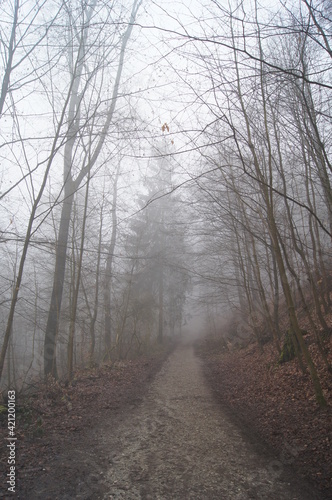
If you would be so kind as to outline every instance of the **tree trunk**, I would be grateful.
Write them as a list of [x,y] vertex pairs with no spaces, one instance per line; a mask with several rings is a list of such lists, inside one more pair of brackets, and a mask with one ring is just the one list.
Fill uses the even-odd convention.
[[164,289],[163,282],[163,268],[162,257],[160,260],[159,276],[158,303],[159,312],[158,323],[158,341],[161,345],[163,342],[163,333],[164,313],[163,315],[164,309],[164,298],[163,287]]
[[90,326],[89,330],[90,334],[90,339],[89,358],[90,366],[93,366],[94,362],[95,340],[95,326],[97,318],[98,313],[99,295],[99,279],[101,256],[102,235],[103,225],[103,205],[101,208],[100,225],[99,234],[98,253],[96,271],[95,293],[93,310],[90,321]]
[[120,163],[115,175],[113,190],[112,209],[112,233],[106,261],[106,265],[104,287],[105,329],[104,333],[105,351],[105,359],[110,358],[112,337],[111,310],[111,292],[112,270],[113,260],[117,236],[117,185],[120,172]]
[[64,198],[62,207],[60,225],[56,250],[56,259],[51,300],[46,328],[44,347],[44,373],[45,377],[50,375],[57,379],[58,376],[56,362],[56,344],[58,332],[65,273],[67,247],[71,214],[74,197],[74,183],[70,182],[65,189]]
[[71,312],[70,323],[69,337],[68,344],[68,381],[72,380],[73,374],[73,362],[74,342],[76,322],[79,288],[81,277],[83,255],[84,251],[85,231],[87,215],[88,202],[89,192],[90,176],[89,174],[86,187],[86,191],[84,209],[83,220],[80,249],[78,266],[77,269],[76,286],[74,287],[73,294],[72,308]]

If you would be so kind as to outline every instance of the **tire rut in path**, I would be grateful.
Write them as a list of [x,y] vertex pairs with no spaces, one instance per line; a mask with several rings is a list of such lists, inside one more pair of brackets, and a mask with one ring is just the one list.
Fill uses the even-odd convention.
[[206,383],[202,372],[200,360],[195,356],[192,346],[183,344],[172,353],[152,383],[146,396],[141,403],[124,416],[114,435],[104,436],[110,451],[110,468],[105,477],[108,492],[103,499],[184,500],[189,499],[244,500],[248,499],[277,500],[314,500],[320,497],[290,477],[289,473],[276,458],[257,452],[239,429],[222,410]]

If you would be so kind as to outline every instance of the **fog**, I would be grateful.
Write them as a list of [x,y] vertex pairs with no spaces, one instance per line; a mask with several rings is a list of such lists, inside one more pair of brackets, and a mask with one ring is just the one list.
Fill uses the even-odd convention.
[[[331,252],[332,205],[331,196],[331,86],[330,47],[328,43],[329,5],[323,5],[317,26],[308,7],[290,1],[289,10],[281,3],[274,6],[247,1],[226,7],[220,2],[138,2],[87,2],[53,0],[40,4],[12,0],[0,3],[1,37],[0,154],[0,252],[1,266],[0,299],[1,344],[0,371],[3,386],[24,386],[49,375],[70,380],[75,369],[146,354],[169,339],[220,336],[231,343],[251,336],[257,339],[268,330],[277,341],[280,337],[280,312],[302,301],[303,311],[309,298],[315,304],[313,313],[324,326],[321,308],[327,307]],[[298,317],[291,316],[292,327],[299,330]],[[302,29],[309,25],[310,37]]]

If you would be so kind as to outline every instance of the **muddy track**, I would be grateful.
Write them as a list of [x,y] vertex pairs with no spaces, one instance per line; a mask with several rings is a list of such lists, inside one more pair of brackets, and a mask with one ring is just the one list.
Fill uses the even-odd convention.
[[18,498],[53,500],[59,499],[104,500],[108,499],[139,500],[207,500],[211,499],[222,500],[318,500],[323,498],[308,485],[296,479],[296,475],[276,457],[269,452],[256,436],[248,436],[248,431],[233,423],[233,417],[223,410],[209,387],[203,374],[201,360],[196,357],[192,345],[181,344],[170,356],[152,382],[144,396],[139,393],[127,404],[114,411],[104,421],[88,430],[50,463],[50,472],[36,481],[33,491]]
[[123,420],[115,435],[107,439],[110,452],[110,467],[105,477],[107,492],[102,498],[131,500],[138,499],[215,499],[236,500],[255,499],[312,500],[320,498],[308,485],[300,484],[278,459],[263,451],[259,452],[223,412],[210,391],[203,376],[200,362],[190,345],[181,345],[170,357],[156,377],[143,401],[129,414],[123,416]]

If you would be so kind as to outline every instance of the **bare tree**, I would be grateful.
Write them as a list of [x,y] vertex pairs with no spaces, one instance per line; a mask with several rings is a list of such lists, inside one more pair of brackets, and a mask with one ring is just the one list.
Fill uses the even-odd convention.
[[[59,148],[62,144],[62,137],[61,132],[64,121],[69,98],[69,93],[64,100],[63,107],[56,125],[53,138],[50,145],[50,151],[45,159],[38,161],[36,166],[31,170],[28,158],[27,160],[28,175],[32,187],[31,206],[25,235],[18,269],[13,290],[1,352],[0,359],[0,378],[3,370],[7,349],[12,329],[15,310],[19,295],[28,250],[33,234],[36,230],[34,226],[37,213],[47,182],[50,171],[56,154]],[[15,43],[18,27],[19,2],[15,2],[15,8],[11,40],[10,42],[6,73],[2,88],[2,106],[4,106],[5,100],[9,90],[13,94],[15,87],[10,90],[10,76],[14,69],[21,66],[27,57],[31,56],[32,49],[23,54],[15,65],[14,60],[15,51],[18,51],[19,45]],[[32,173],[42,167],[44,165],[44,170],[39,185],[33,186],[33,182]],[[34,67],[32,71],[32,78],[39,81],[38,68]],[[43,36],[33,43],[33,49],[37,50],[39,44],[45,38]],[[24,35],[26,36],[33,27],[32,21],[25,30]],[[19,137],[17,142],[21,143],[23,152],[25,149],[25,143],[24,139]],[[52,18],[49,24],[53,24],[59,12],[57,10],[55,19]],[[26,177],[24,175],[20,180],[14,184],[14,187]],[[6,196],[12,188],[11,188],[1,195]],[[23,34],[20,41],[24,40]],[[44,71],[46,74],[46,65]]]
[[[128,21],[124,31],[120,33],[120,47],[118,57],[117,68],[112,93],[103,125],[97,124],[101,127],[93,151],[86,154],[85,146],[82,142],[82,134],[81,113],[83,109],[84,95],[90,88],[89,84],[96,71],[100,69],[100,63],[104,68],[107,61],[104,57],[86,76],[86,68],[89,63],[88,58],[90,52],[94,53],[95,49],[93,45],[89,43],[89,36],[91,20],[98,5],[97,1],[84,6],[80,13],[81,25],[73,25],[73,40],[77,41],[76,51],[72,46],[71,80],[73,84],[68,111],[68,118],[67,141],[64,152],[63,193],[63,200],[56,252],[56,257],[52,295],[46,329],[44,347],[44,360],[45,376],[50,375],[57,377],[56,358],[56,342],[59,326],[59,321],[64,282],[69,225],[74,195],[82,181],[95,165],[98,160],[113,118],[118,97],[126,49],[140,4],[140,0],[134,0]],[[86,125],[94,128],[97,108],[94,108],[86,118]],[[77,157],[78,145],[81,145],[82,157],[77,160],[81,163],[74,166],[74,161]],[[108,26],[104,22],[99,32]],[[73,21],[70,10],[69,13],[70,24]],[[97,106],[99,102],[101,95],[97,94]]]
[[[308,70],[302,45],[295,59],[289,51],[282,54],[270,51],[271,39],[277,45],[279,38],[279,30],[272,31],[269,22],[258,20],[258,9],[256,4],[249,15],[243,3],[233,3],[226,7],[217,1],[213,2],[219,23],[218,38],[212,28],[211,35],[191,37],[187,32],[184,36],[200,48],[199,61],[204,64],[211,79],[211,87],[204,94],[204,99],[196,92],[196,98],[207,105],[212,119],[204,130],[216,152],[214,160],[221,171],[228,162],[229,168],[240,169],[243,182],[255,186],[255,194],[247,204],[251,207],[251,212],[259,215],[261,232],[265,237],[265,248],[272,247],[274,267],[270,267],[271,273],[277,271],[278,276],[273,279],[276,284],[280,281],[288,313],[291,332],[310,372],[318,401],[322,406],[326,404],[315,365],[303,338],[296,310],[296,292],[292,284],[296,274],[295,265],[303,272],[303,267],[309,272],[308,256],[304,252],[306,235],[297,231],[292,213],[305,220],[313,216],[325,234],[330,234],[330,229],[319,211],[314,212],[312,202],[307,202],[304,185],[302,190],[297,189],[289,172],[286,184],[281,181],[285,172],[283,162],[285,145],[289,146],[286,140],[280,148],[280,135],[274,126],[276,117],[272,108],[279,109],[280,81],[289,89],[294,85],[293,91],[288,93],[287,106],[295,102],[302,106],[300,114],[303,127],[302,139],[311,141],[304,148],[309,151],[311,161],[316,167],[317,176],[323,188],[325,202],[330,214],[329,162],[326,145],[322,139],[317,120],[317,107],[311,93],[313,88],[320,88],[322,92],[329,92],[328,66],[323,64],[324,72],[319,76],[320,68],[314,65]],[[270,313],[265,291],[268,281],[262,278],[262,264],[258,256],[258,238],[250,230],[245,232],[245,255],[243,266],[250,314],[256,319],[255,307],[258,297],[269,326],[273,330],[273,319]],[[294,40],[293,26],[307,49],[310,35],[305,34],[301,17],[297,24],[288,18],[289,25],[283,23],[280,32],[289,33],[288,41]],[[219,152],[226,147],[232,152],[236,161],[229,162],[227,155]],[[295,251],[286,243],[288,234],[294,235],[292,241],[296,243]],[[247,218],[243,211],[243,225],[252,225],[252,214]],[[324,53],[323,58],[328,52],[326,40],[320,32]],[[224,130],[225,139],[215,134],[216,127]],[[246,189],[237,189],[242,197],[246,197]],[[211,162],[212,154],[205,154],[205,160]],[[321,308],[316,298],[316,311]],[[283,119],[278,117],[282,127]]]

